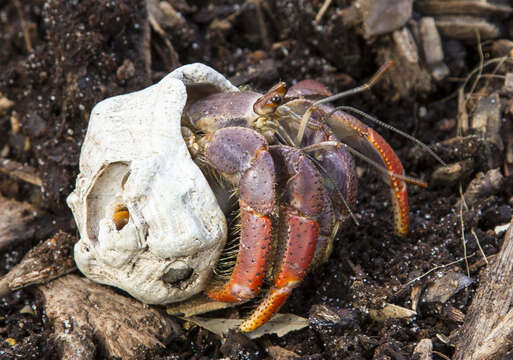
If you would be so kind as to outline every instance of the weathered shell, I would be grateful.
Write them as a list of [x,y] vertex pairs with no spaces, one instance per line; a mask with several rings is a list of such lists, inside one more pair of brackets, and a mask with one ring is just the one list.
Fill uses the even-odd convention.
[[[213,193],[203,175],[191,158],[181,134],[181,116],[188,99],[201,96],[206,93],[238,90],[221,75],[203,64],[191,64],[175,70],[158,83],[140,91],[103,100],[93,108],[87,132],[80,155],[80,173],[76,182],[76,188],[66,199],[73,212],[81,237],[74,250],[77,266],[85,275],[95,281],[119,287],[144,303],[159,304],[184,300],[204,289],[226,240],[227,229],[226,221]],[[112,219],[115,209],[121,205],[126,207],[130,214],[128,223],[118,231]]]

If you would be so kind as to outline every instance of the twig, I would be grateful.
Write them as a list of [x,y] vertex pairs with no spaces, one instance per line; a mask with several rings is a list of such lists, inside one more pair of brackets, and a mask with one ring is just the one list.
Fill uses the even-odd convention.
[[326,12],[332,1],[333,0],[325,0],[319,11],[316,16],[314,21],[315,21],[316,24],[319,24],[321,22],[322,18]]
[[[454,261],[447,264],[441,265],[436,266],[429,270],[423,274],[413,279],[406,283],[403,287],[406,287],[419,280],[425,277],[436,270],[448,267],[465,260],[465,258],[461,258],[459,259]],[[472,257],[476,254],[475,253],[468,256],[467,255],[467,259]]]
[[12,177],[26,182],[36,186],[42,186],[42,180],[37,173],[35,169],[27,165],[22,164],[12,160],[3,158],[0,158],[0,173],[3,173]]
[[269,37],[264,17],[263,16],[261,4],[261,0],[252,0],[255,6],[257,16],[258,24],[261,36],[262,44],[265,49],[269,49],[271,46],[271,42],[269,39]]
[[478,69],[479,69],[478,74],[473,83],[467,96],[467,101],[471,96],[475,89],[483,71],[484,63],[484,57],[480,41],[480,35],[478,31],[476,30],[477,43],[479,55],[480,59]]
[[485,254],[481,246],[479,239],[476,234],[474,229],[472,226],[471,231],[471,232],[474,237],[476,241],[476,243],[481,254],[486,264],[488,265],[489,263]]
[[[478,237],[473,226],[471,228],[471,232],[475,239],[479,250],[486,264],[488,265],[488,261],[486,256],[482,248]],[[459,191],[461,199],[460,205],[460,209],[461,209],[461,205],[464,205],[465,208],[468,212],[469,208],[464,195],[461,182],[459,184]],[[461,221],[463,221],[462,219],[461,217]],[[463,227],[463,222],[462,225]]]
[[20,18],[20,22],[22,29],[25,43],[27,50],[29,53],[33,50],[27,25],[24,19],[23,14],[22,8],[20,3],[19,0],[14,0],[14,4],[17,10],[19,18]]
[[463,247],[465,264],[467,273],[467,277],[468,275],[470,278],[469,263],[468,265],[467,253],[466,244],[464,234],[465,231],[463,219],[463,203],[461,203],[460,206],[460,213],[461,233],[462,243]]

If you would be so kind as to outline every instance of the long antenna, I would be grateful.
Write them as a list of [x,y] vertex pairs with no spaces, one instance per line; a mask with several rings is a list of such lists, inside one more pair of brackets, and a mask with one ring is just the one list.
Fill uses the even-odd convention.
[[435,159],[442,165],[445,166],[447,165],[431,148],[419,140],[412,136],[378,119],[377,118],[351,106],[340,106],[335,108],[328,114],[326,118],[331,117],[336,111],[341,110],[346,111],[350,111],[359,115],[375,123],[376,124],[394,132],[404,137],[418,145],[431,155]]
[[313,111],[318,105],[323,103],[330,102],[352,95],[362,92],[370,90],[383,76],[394,64],[394,60],[389,60],[383,65],[379,68],[377,72],[373,75],[371,79],[364,84],[355,88],[321,99],[315,102],[307,109],[303,115],[301,123],[296,137],[295,142],[297,146],[301,143],[307,124]]

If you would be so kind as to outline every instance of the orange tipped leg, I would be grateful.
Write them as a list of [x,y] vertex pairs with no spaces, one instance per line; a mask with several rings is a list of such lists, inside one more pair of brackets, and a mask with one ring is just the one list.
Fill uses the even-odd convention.
[[[382,136],[372,129],[351,115],[341,111],[337,111],[333,115],[326,119],[328,124],[340,140],[365,155],[382,162],[386,169],[393,174],[403,176],[404,170],[400,160],[394,151]],[[405,236],[408,231],[409,214],[407,190],[405,181],[394,176],[386,175],[385,179],[391,188],[391,195],[394,212],[394,217],[395,231],[398,235]],[[329,108],[325,108],[323,113],[330,113]]]
[[[405,236],[408,231],[409,217],[408,196],[406,183],[398,178],[389,176],[389,181],[391,189],[391,197],[393,205],[395,230],[398,235]],[[386,168],[394,174],[404,175],[404,170],[401,162],[396,154],[384,138],[371,128],[368,128],[367,140],[372,144],[383,160]]]
[[318,226],[317,221],[304,217],[287,213],[285,221],[287,236],[283,258],[280,264],[272,287],[267,295],[251,315],[241,325],[239,329],[243,332],[249,332],[256,329],[268,321],[279,309],[290,295],[292,291],[303,279],[311,263],[315,251],[318,234]]
[[269,217],[261,215],[247,208],[241,208],[242,226],[240,244],[240,248],[235,267],[228,282],[221,287],[211,289],[206,292],[207,296],[216,301],[229,302],[239,302],[251,299],[258,294],[260,288],[264,278],[266,264],[269,254],[269,249],[271,245],[271,222]]

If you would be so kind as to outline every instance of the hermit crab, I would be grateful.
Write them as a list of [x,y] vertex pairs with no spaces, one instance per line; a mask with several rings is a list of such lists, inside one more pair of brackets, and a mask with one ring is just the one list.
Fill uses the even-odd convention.
[[[424,186],[422,182],[406,177],[401,162],[389,145],[378,133],[348,113],[325,103],[341,96],[332,96],[324,86],[314,80],[304,80],[287,89],[286,83],[280,82],[263,95],[252,91],[243,91],[231,93],[216,93],[191,103],[184,112],[183,123],[189,126],[184,132],[184,137],[194,158],[206,172],[210,170],[237,188],[240,222],[240,237],[235,265],[227,281],[222,284],[208,288],[206,292],[211,299],[226,302],[245,302],[258,295],[265,277],[271,277],[272,286],[261,302],[239,329],[244,332],[252,331],[266,322],[280,307],[303,278],[308,270],[328,257],[338,228],[348,219],[355,204],[357,185],[354,161],[348,149],[375,164],[383,171],[385,180],[390,186],[397,234],[403,236],[407,233],[409,212],[406,180]],[[371,81],[371,85],[385,70],[384,66]],[[268,264],[272,264],[272,271],[266,271]]]
[[[406,182],[426,185],[405,175],[400,160],[385,140],[375,131],[348,113],[326,103],[334,99],[324,86],[312,80],[306,80],[288,88],[280,82],[265,94],[238,90],[218,73],[203,64],[192,64],[177,69],[155,85],[139,92],[104,100],[94,108],[80,158],[80,173],[75,191],[67,198],[82,237],[75,247],[75,259],[80,270],[93,280],[119,287],[146,303],[159,304],[182,301],[201,291],[213,300],[240,303],[258,296],[265,279],[273,284],[252,314],[240,326],[240,331],[249,332],[264,324],[282,305],[310,268],[326,260],[330,253],[337,230],[351,217],[356,197],[357,181],[352,153],[374,164],[382,173],[391,190],[396,234],[405,235],[408,229],[408,203]],[[225,194],[235,189],[240,230],[235,240],[226,245],[228,230],[221,208],[225,197],[211,189]],[[212,274],[220,257],[231,253],[236,259],[226,280]],[[355,93],[369,86],[380,76],[381,72],[365,86],[350,93]]]

